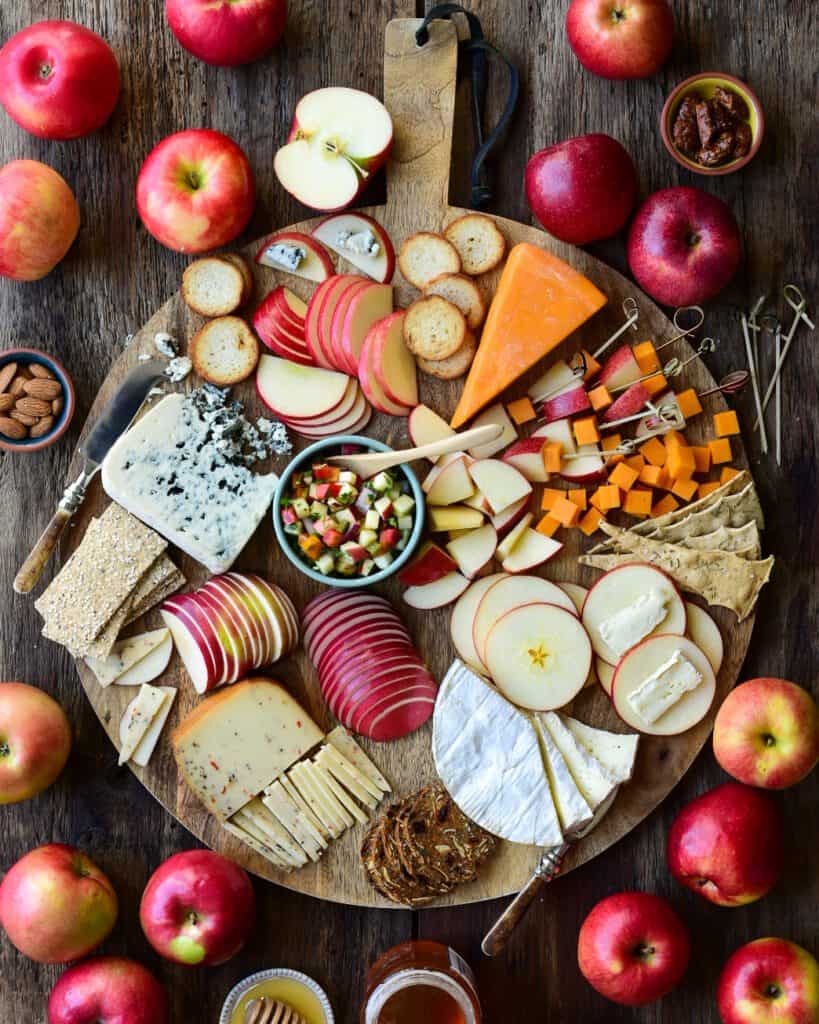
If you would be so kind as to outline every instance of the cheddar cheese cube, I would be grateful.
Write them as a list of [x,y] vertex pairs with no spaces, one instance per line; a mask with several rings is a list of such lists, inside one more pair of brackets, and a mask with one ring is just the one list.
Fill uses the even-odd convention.
[[731,462],[733,457],[730,441],[728,437],[724,437],[716,440],[709,441],[708,445],[711,455],[711,460],[713,465],[718,465]]
[[519,425],[523,424],[535,419],[537,414],[531,401],[528,397],[524,397],[507,405],[507,412],[514,422]]
[[710,470],[711,462],[711,454],[710,449],[706,446],[692,446],[691,449],[694,455],[696,470],[697,473],[706,473]]
[[651,514],[653,495],[652,491],[647,489],[632,489],[626,494],[623,507],[625,512],[638,517],[646,517]]
[[689,447],[688,442],[684,435],[678,430],[672,429],[663,435],[663,440],[667,449],[670,449],[675,446],[680,447]]
[[653,397],[668,388],[668,382],[665,376],[661,373],[657,373],[643,381],[643,385],[648,392],[649,396]]
[[598,411],[603,410],[612,404],[613,399],[608,389],[605,385],[601,384],[588,392],[588,398],[593,410]]
[[559,473],[562,461],[562,453],[563,449],[561,444],[557,442],[549,442],[542,448],[542,454],[545,470],[550,473]]
[[660,467],[664,466],[667,458],[667,452],[663,443],[656,437],[652,437],[639,448],[640,452],[649,464]]
[[628,466],[623,462],[615,467],[613,471],[609,474],[608,480],[609,484],[615,485],[624,491],[629,491],[638,479],[639,473]]
[[720,487],[720,483],[717,481],[708,481],[699,484],[697,497],[700,499],[705,497]]
[[541,510],[548,511],[552,508],[556,501],[563,497],[564,492],[558,489],[550,488],[544,488],[541,501]]
[[695,459],[689,448],[675,445],[669,448],[665,467],[673,480],[688,479],[694,474],[696,467]]
[[640,482],[650,487],[658,487],[665,488],[669,480],[668,474],[663,467],[650,465],[646,465],[641,471],[639,475]]
[[679,503],[671,494],[667,494],[651,508],[651,516],[655,518],[674,511],[679,508]]
[[720,485],[724,484],[739,475],[739,470],[729,466],[724,466],[720,475]]
[[587,508],[587,493],[585,489],[574,489],[569,491],[568,492],[568,499],[574,503],[581,511],[585,511]]
[[[606,434],[600,443],[603,451],[611,451],[619,446],[622,440],[622,435],[618,433],[613,434]],[[615,465],[623,460],[624,456],[618,453],[605,459],[606,463],[610,467]]]
[[736,411],[731,410],[716,413],[713,418],[715,431],[718,438],[726,437],[740,433],[740,427]]
[[578,525],[580,529],[586,536],[591,536],[599,529],[599,525],[604,516],[596,509],[592,507],[580,521]]
[[646,464],[644,457],[638,453],[637,454],[624,458],[624,463],[639,474]]
[[603,512],[621,507],[621,500],[620,489],[614,485],[601,485],[594,494],[597,499],[597,506],[601,512]]
[[690,478],[685,478],[672,481],[671,492],[686,501],[690,501],[697,492],[699,487],[698,482]]
[[692,418],[702,412],[702,406],[698,394],[694,388],[690,388],[677,394],[676,397],[679,408],[686,420]]
[[597,361],[591,353],[584,349],[582,351],[585,362],[585,366],[584,381],[588,381],[596,375],[601,368],[601,364]]
[[536,528],[537,532],[547,536],[552,537],[562,525],[559,520],[549,514],[542,517]]
[[566,497],[560,497],[554,504],[547,515],[555,519],[563,526],[570,527],[576,523],[580,514],[580,508],[573,502]]
[[648,340],[634,346],[632,351],[635,359],[643,375],[652,374],[656,371],[660,370],[661,364],[653,343],[652,341]]
[[576,419],[573,424],[574,435],[578,445],[596,444],[600,439],[600,435],[595,416],[589,416]]

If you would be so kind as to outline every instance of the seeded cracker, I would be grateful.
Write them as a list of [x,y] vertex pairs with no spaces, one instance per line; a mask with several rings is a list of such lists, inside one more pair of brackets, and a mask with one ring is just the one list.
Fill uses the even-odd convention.
[[[35,605],[45,621],[43,635],[64,645],[76,656],[107,656],[117,637],[111,638],[108,650],[100,650],[94,642],[129,599],[145,573],[167,546],[167,542],[113,502],[101,516],[90,524],[80,545]],[[110,630],[104,642],[108,642]]]

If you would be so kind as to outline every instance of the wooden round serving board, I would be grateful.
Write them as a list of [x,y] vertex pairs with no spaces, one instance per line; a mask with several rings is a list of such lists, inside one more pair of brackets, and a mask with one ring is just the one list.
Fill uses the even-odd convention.
[[[418,230],[438,231],[464,211],[448,206],[448,184],[456,87],[457,37],[451,22],[433,23],[428,44],[419,48],[415,42],[416,20],[396,20],[387,25],[385,55],[385,102],[395,122],[395,141],[388,173],[387,206],[365,210],[388,230],[397,249],[405,237]],[[176,656],[162,682],[180,689],[161,742],[147,769],[133,769],[149,791],[199,839],[257,874],[289,888],[321,898],[354,905],[395,908],[369,888],[357,856],[362,828],[351,829],[318,863],[286,875],[226,833],[179,779],[168,736],[198,700]],[[600,854],[641,822],[680,780],[709,736],[717,706],[735,683],[751,637],[752,618],[738,625],[732,613],[718,609],[714,614],[726,639],[726,656],[718,679],[718,696],[710,716],[682,737],[642,739],[635,778],[621,790],[613,807],[601,824],[570,853],[565,871]],[[563,244],[529,226],[496,217],[510,244],[526,241],[549,249],[587,275],[609,298],[609,304],[570,340],[562,354],[569,354],[582,345],[594,351],[623,321],[621,303],[634,295],[640,308],[639,333],[630,335],[631,342],[652,338],[658,344],[674,335],[668,318],[621,275],[582,251]],[[167,331],[184,343],[202,324],[176,294],[144,326],[112,368],[88,419],[92,424],[141,353],[154,353],[153,340],[157,331]],[[431,753],[431,723],[412,735],[391,744],[362,743],[392,783],[396,795],[408,794],[436,776]],[[475,883],[461,888],[436,905],[462,904],[513,894],[526,882],[540,854],[536,848],[505,843]],[[436,678],[441,679],[455,656],[449,633],[450,608],[418,613],[401,602],[401,586],[395,579],[376,587],[398,609]],[[321,588],[297,572],[277,547],[271,523],[267,518],[235,567],[260,572],[286,589],[300,611]],[[265,673],[286,683],[319,723],[329,730],[335,725],[321,698],[316,673],[302,650]],[[102,688],[82,661],[77,665],[86,693],[110,736],[117,745],[120,716],[134,691],[123,687]],[[590,585],[599,574],[576,563],[585,538],[577,530],[564,532],[565,550],[543,572],[549,579]],[[603,690],[594,685],[575,700],[572,712],[588,724],[624,731]],[[449,418],[463,382],[446,383],[421,376],[422,401]],[[366,432],[398,448],[409,444],[405,420],[375,414]],[[97,481],[91,491],[68,543],[76,547],[91,517],[98,515],[109,501]],[[307,299],[311,291],[305,282],[255,266],[258,302],[281,280]],[[698,359],[686,369],[685,384],[703,390],[715,382]],[[251,419],[264,413],[251,382],[236,391]],[[205,580],[205,569],[177,553],[173,555],[193,588]],[[406,305],[417,295],[397,274],[395,284],[396,306]],[[689,427],[692,439],[703,437],[711,418],[706,414]],[[155,611],[129,631],[136,632],[162,624]],[[664,354],[685,357],[693,353],[684,340]],[[706,400],[707,414],[726,407],[720,394]],[[524,395],[528,379],[519,381],[508,398]],[[319,217],[292,226],[309,232]],[[280,458],[272,467],[281,473],[287,460]],[[296,451],[308,443],[294,436]],[[495,279],[482,282],[491,294]],[[185,387],[199,386],[193,376]],[[245,252],[252,258],[258,245]]]

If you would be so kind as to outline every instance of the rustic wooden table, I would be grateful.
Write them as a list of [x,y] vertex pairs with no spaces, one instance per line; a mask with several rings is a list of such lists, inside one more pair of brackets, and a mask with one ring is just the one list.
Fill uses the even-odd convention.
[[[152,967],[169,988],[173,1020],[216,1021],[223,998],[236,979],[264,966],[281,965],[303,969],[326,985],[341,1024],[356,1021],[366,966],[385,949],[408,938],[428,937],[452,944],[476,966],[487,1021],[717,1023],[714,994],[719,968],[733,949],[755,937],[781,934],[819,952],[818,776],[782,796],[789,848],[784,879],[771,896],[748,908],[728,911],[710,907],[672,882],[665,865],[664,840],[671,819],[686,800],[725,779],[708,750],[660,810],[612,850],[548,889],[504,958],[482,960],[479,941],[503,904],[418,913],[361,911],[314,900],[259,882],[260,920],[253,939],[242,955],[219,970],[183,971],[154,957],[138,926],[138,902],[143,886],[158,862],[195,842],[146,792],[117,758],[85,698],[68,655],[39,637],[39,619],[30,600],[11,595],[11,579],[59,496],[83,417],[122,343],[177,286],[184,259],[160,247],[141,229],[132,194],[139,164],[156,141],[180,128],[205,126],[227,131],[247,150],[257,175],[259,202],[244,242],[303,215],[273,179],[271,160],[299,96],[318,85],[344,84],[380,92],[383,28],[389,18],[423,13],[424,3],[410,0],[294,0],[285,42],[270,58],[238,71],[205,67],[178,48],[165,23],[162,0],[24,0],[0,7],[0,40],[44,17],[77,19],[110,40],[122,64],[124,94],[110,125],[90,139],[60,145],[33,139],[0,114],[0,163],[23,156],[43,160],[61,172],[75,190],[84,216],[79,240],[59,270],[37,285],[0,281],[0,348],[28,342],[54,353],[71,369],[78,391],[79,412],[67,437],[55,448],[30,456],[0,455],[0,588],[0,676],[40,684],[64,703],[77,735],[69,767],[53,789],[31,803],[2,809],[0,865],[4,869],[33,846],[53,839],[81,846],[109,873],[121,897],[121,918],[104,951],[133,956]],[[610,83],[583,72],[568,48],[561,23],[567,0],[487,0],[475,6],[489,38],[511,55],[523,73],[523,101],[496,167],[494,211],[524,221],[529,217],[521,176],[529,154],[549,142],[589,131],[605,131],[621,139],[637,161],[643,193],[674,184],[702,185],[730,203],[743,228],[748,259],[734,284],[708,309],[708,331],[721,342],[709,362],[717,377],[743,363],[736,311],[767,291],[778,304],[782,284],[796,281],[813,300],[819,298],[817,180],[815,52],[819,19],[814,4],[745,2],[739,19],[734,5],[674,2],[678,31],[673,58],[661,75],[648,82]],[[778,558],[773,582],[763,593],[744,677],[773,673],[814,686],[819,655],[819,551],[816,423],[819,337],[801,334],[785,373],[782,467],[749,446],[769,524],[765,546]],[[576,966],[575,943],[580,922],[594,901],[628,887],[667,895],[690,925],[696,945],[685,983],[660,1006],[633,1012],[604,1002],[583,981]],[[657,114],[674,83],[701,69],[723,69],[751,82],[763,103],[769,130],[761,151],[748,170],[706,182],[675,165],[661,145]],[[3,940],[0,944],[0,1006],[8,1019],[43,1021],[46,996],[60,971],[30,963]],[[453,170],[452,201],[466,204],[467,119],[462,117]],[[626,270],[621,239],[595,247],[595,254]],[[737,399],[747,438],[752,417],[750,393]]]

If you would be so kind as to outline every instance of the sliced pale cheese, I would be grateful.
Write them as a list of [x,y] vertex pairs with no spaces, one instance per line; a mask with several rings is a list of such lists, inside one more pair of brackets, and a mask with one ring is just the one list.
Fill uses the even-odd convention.
[[632,776],[639,743],[639,735],[634,733],[620,734],[592,727],[568,716],[561,716],[563,722],[578,744],[599,762],[613,779],[619,783],[628,782]]
[[336,816],[331,805],[324,800],[321,793],[315,785],[314,781],[304,769],[303,765],[294,765],[288,774],[290,779],[328,832],[334,838],[338,838],[345,830],[343,822]]
[[258,797],[252,800],[239,812],[242,817],[250,820],[262,834],[269,845],[272,843],[277,852],[283,851],[296,866],[303,866],[308,860],[306,853],[281,825],[265,806]]
[[447,673],[439,690],[433,718],[433,754],[438,775],[452,798],[464,814],[493,834],[513,842],[549,847],[563,844],[563,834],[543,762],[537,732],[529,719],[475,673],[457,659]]
[[383,795],[373,782],[365,777],[331,745],[325,745],[315,757],[315,762],[336,778],[361,804],[374,810]]
[[147,767],[169,715],[177,693],[176,688],[164,686],[159,688],[165,695],[165,699],[153,719],[148,729],[132,754],[130,760],[141,767]]
[[306,761],[300,766],[310,778],[314,787],[324,804],[330,808],[336,819],[341,822],[345,831],[354,824],[354,819],[336,798],[325,781],[324,773],[319,770],[312,761]]
[[693,663],[685,657],[678,649],[651,674],[627,698],[634,712],[642,719],[650,724],[654,724],[687,694],[697,688],[704,678]]
[[167,667],[173,652],[173,639],[168,630],[168,635],[163,642],[135,665],[114,681],[114,686],[136,686],[157,680],[164,672]]
[[323,841],[327,843],[332,837],[331,833],[305,800],[292,781],[285,774],[276,781],[282,786],[286,793],[301,811],[317,833],[321,836]]
[[325,842],[318,837],[301,812],[293,803],[278,783],[274,783],[261,799],[266,807],[313,861],[317,861],[326,847]]
[[[158,629],[116,642],[110,656],[103,658],[86,657],[85,661],[103,687],[108,687],[149,655],[170,637],[168,629]],[[141,682],[151,682],[151,679],[146,679]]]
[[655,630],[658,625],[666,618],[668,597],[658,589],[652,588],[647,592],[639,595],[634,601],[620,609],[600,623],[599,628],[600,634],[619,659],[622,655]]
[[563,831],[568,835],[576,834],[593,819],[593,812],[573,778],[565,760],[552,739],[548,731],[539,719],[535,718],[535,723],[543,748],[544,758],[547,774]]
[[211,812],[224,819],[230,816],[279,777],[292,765],[321,742],[323,734],[305,711],[281,685],[270,680],[257,678],[225,687],[199,704],[177,728],[173,735],[174,754],[179,768],[189,785]]
[[456,429],[472,417],[577,329],[606,303],[606,297],[585,277],[548,251],[522,242],[511,249],[488,314],[479,346],[451,424]]
[[361,772],[375,783],[384,794],[392,791],[389,783],[376,766],[350,734],[343,727],[339,726],[326,736],[328,743],[334,747],[349,761],[358,768]]
[[223,828],[230,834],[253,849],[257,853],[281,869],[290,870],[292,866],[269,847],[243,828],[229,821],[221,823]]
[[359,823],[364,824],[368,821],[368,817],[348,792],[338,782],[330,772],[326,770],[314,758],[313,763],[316,772],[326,787],[348,814]]
[[594,811],[609,797],[618,784],[610,777],[598,760],[576,742],[558,714],[547,711],[536,716],[546,728],[566,762],[573,777],[590,808]]
[[153,721],[167,697],[162,689],[145,684],[140,689],[136,697],[130,702],[121,719],[119,733],[121,746],[118,764],[122,765],[129,761],[148,731]]

